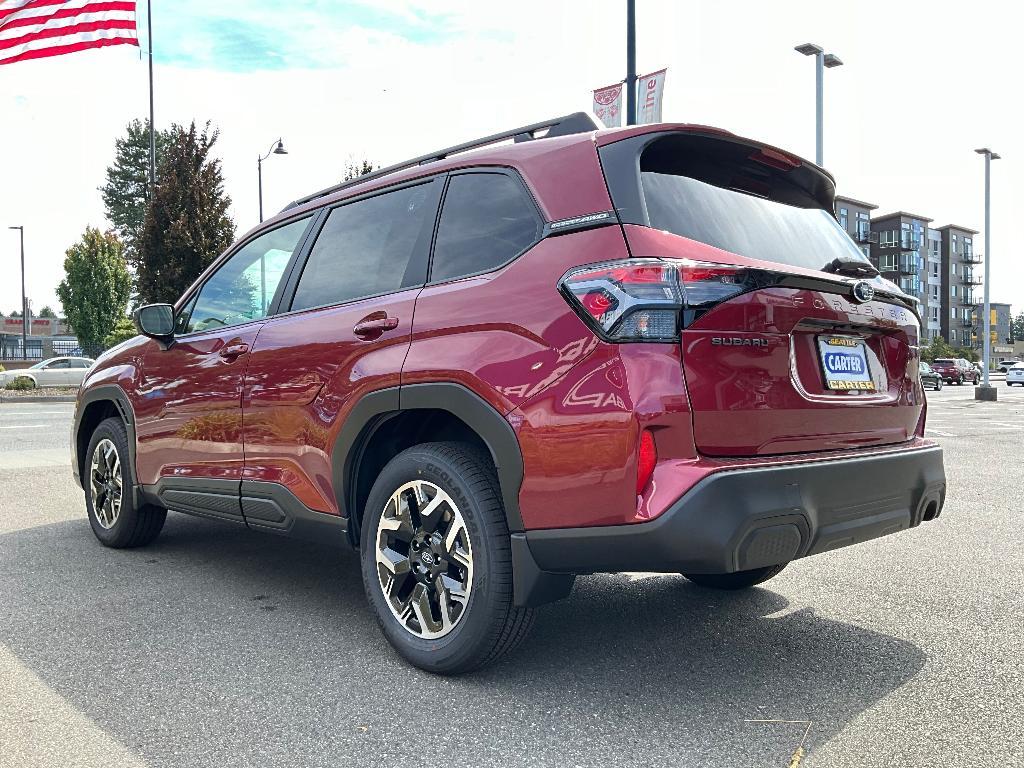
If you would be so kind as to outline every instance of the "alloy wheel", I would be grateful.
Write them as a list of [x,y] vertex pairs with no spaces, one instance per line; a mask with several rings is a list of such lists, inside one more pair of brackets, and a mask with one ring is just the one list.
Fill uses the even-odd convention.
[[103,529],[109,530],[115,525],[120,514],[123,495],[123,481],[119,456],[115,445],[110,439],[104,438],[96,446],[93,452],[90,469],[90,490],[92,506],[96,520]]
[[378,523],[376,535],[376,567],[379,585],[393,615],[408,632],[419,638],[432,639],[443,637],[453,630],[465,614],[472,588],[473,558],[469,533],[462,514],[452,498],[436,484],[423,480],[416,480],[403,485],[394,492],[388,501]]

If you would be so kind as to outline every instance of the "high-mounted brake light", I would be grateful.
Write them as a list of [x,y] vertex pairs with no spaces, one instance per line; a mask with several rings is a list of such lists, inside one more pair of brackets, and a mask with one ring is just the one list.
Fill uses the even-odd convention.
[[570,303],[603,337],[611,341],[643,341],[666,342],[678,340],[680,329],[717,304],[747,289],[746,270],[742,267],[684,260],[629,259],[577,268],[567,273],[559,283]]

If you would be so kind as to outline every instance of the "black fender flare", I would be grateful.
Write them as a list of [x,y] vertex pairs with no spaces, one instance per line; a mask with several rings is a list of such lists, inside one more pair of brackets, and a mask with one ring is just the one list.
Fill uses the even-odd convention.
[[120,386],[113,384],[104,384],[91,388],[80,393],[75,410],[71,438],[72,467],[77,484],[82,487],[83,457],[78,455],[78,442],[82,419],[89,406],[97,402],[109,402],[113,404],[125,424],[128,440],[128,448],[133,477],[136,481],[133,493],[137,493],[136,443],[135,414],[127,395]]
[[509,531],[515,533],[524,531],[518,498],[523,476],[523,460],[518,440],[509,422],[484,399],[463,385],[452,382],[437,382],[405,385],[378,390],[363,395],[350,412],[336,439],[332,456],[332,477],[338,504],[343,516],[348,519],[355,510],[351,509],[354,471],[366,446],[379,426],[389,417],[413,410],[444,410],[458,418],[477,434],[486,445],[496,468]]

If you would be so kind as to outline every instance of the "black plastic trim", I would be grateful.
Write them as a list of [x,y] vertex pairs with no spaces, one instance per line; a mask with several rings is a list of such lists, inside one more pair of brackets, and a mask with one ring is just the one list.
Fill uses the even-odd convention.
[[205,478],[178,476],[167,476],[159,479],[156,484],[142,486],[142,493],[145,499],[151,503],[169,510],[195,516],[245,524],[239,499],[239,480],[233,479]]
[[534,607],[562,599],[570,594],[576,578],[575,574],[553,573],[541,570],[537,565],[531,551],[525,533],[513,533],[510,539],[513,570],[513,603],[519,607]]
[[307,507],[286,487],[277,483],[263,481],[241,480],[240,497],[241,510],[249,527],[254,530],[278,533],[310,541],[348,543],[347,530],[347,520],[337,515],[316,511]]
[[487,446],[497,471],[509,532],[518,532],[524,529],[517,499],[523,476],[523,461],[517,438],[512,428],[499,412],[465,386],[452,382],[439,382],[407,385],[379,390],[364,395],[351,410],[337,438],[332,456],[332,473],[337,502],[343,518],[350,519],[353,512],[356,469],[366,446],[379,426],[388,418],[404,411],[429,409],[447,411],[461,420],[479,436]]
[[538,569],[555,573],[580,573],[630,571],[702,573],[726,573],[777,564],[886,535],[919,525],[925,517],[932,519],[941,511],[946,489],[941,447],[899,450],[865,456],[719,472],[705,478],[653,521],[631,525],[527,531],[526,538]]
[[112,402],[125,424],[128,440],[129,459],[135,476],[136,458],[136,445],[135,414],[125,391],[115,384],[104,384],[87,389],[80,393],[73,419],[71,450],[72,465],[77,485],[82,488],[82,476],[83,466],[77,450],[77,444],[82,418],[89,405],[99,401]]

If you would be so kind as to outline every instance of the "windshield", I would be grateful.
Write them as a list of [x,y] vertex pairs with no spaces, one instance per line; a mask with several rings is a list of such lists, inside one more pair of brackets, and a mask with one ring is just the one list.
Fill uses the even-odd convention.
[[30,369],[41,369],[53,360],[44,360],[30,366]]
[[863,254],[830,213],[820,208],[803,208],[712,185],[686,176],[648,171],[640,173],[651,227],[662,229],[746,257],[819,270],[836,258],[868,262]]

